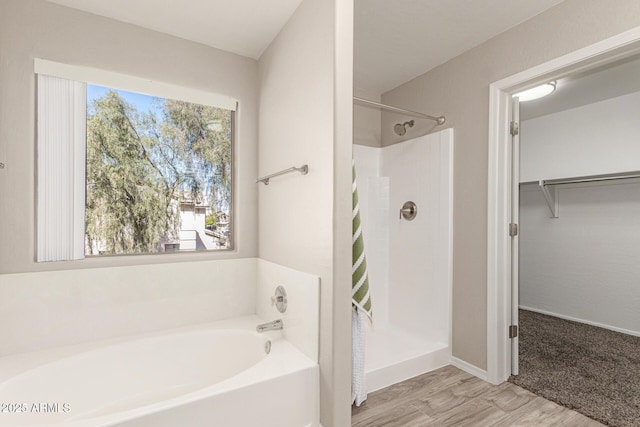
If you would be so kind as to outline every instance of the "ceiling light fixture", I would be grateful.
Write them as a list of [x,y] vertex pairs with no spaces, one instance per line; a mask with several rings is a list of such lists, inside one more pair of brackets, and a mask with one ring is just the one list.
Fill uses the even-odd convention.
[[524,102],[541,98],[546,96],[554,92],[556,88],[556,81],[552,81],[526,90],[515,94],[514,93],[513,97],[518,97],[520,102]]

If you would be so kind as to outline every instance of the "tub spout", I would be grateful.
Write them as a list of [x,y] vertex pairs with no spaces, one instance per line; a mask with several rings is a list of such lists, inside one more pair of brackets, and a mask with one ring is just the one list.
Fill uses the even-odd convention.
[[257,332],[262,332],[276,330],[282,330],[283,328],[283,321],[280,319],[269,322],[263,324],[259,324],[256,328]]

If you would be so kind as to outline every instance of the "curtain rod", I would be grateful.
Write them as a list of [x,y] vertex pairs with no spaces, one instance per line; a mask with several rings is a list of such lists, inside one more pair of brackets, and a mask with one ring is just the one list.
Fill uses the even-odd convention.
[[445,123],[445,117],[441,116],[437,117],[414,111],[401,108],[380,103],[362,98],[357,97],[353,97],[354,102],[377,107],[381,108],[385,110],[402,113],[416,117],[418,117],[436,121],[439,126]]
[[628,172],[607,174],[601,174],[585,176],[542,180],[522,182],[519,184],[527,184],[536,183],[544,185],[554,185],[567,184],[582,183],[603,181],[625,179],[640,178],[640,171],[632,171]]

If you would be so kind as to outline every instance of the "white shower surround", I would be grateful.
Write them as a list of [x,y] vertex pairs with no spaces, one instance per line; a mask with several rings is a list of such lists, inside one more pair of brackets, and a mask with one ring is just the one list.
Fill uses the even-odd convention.
[[[368,391],[373,391],[448,364],[451,358],[452,218],[453,129],[446,129],[436,133],[420,137],[387,147],[377,148],[354,145],[354,155],[356,166],[365,246],[368,264],[374,316],[374,326],[368,330],[365,363]],[[399,211],[404,201],[413,200],[418,206],[418,216],[411,222],[399,219]]]
[[[26,353],[64,346],[156,331],[254,314],[269,320],[281,318],[287,323],[286,338],[313,360],[318,359],[319,301],[319,277],[258,258],[237,259],[69,270],[0,275],[0,324],[19,325],[19,328],[9,328],[0,342],[0,357],[20,353]],[[292,302],[284,314],[278,313],[271,303],[270,297],[278,285],[284,285]]]

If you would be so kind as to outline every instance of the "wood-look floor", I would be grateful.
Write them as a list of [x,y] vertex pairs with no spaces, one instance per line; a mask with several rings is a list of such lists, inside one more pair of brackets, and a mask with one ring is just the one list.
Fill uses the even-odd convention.
[[558,405],[510,383],[505,382],[497,387],[452,366],[448,366],[391,386],[368,395],[368,399],[359,407],[352,407],[352,427],[402,427],[493,426],[506,427],[529,426],[596,427],[603,425],[578,413]]

